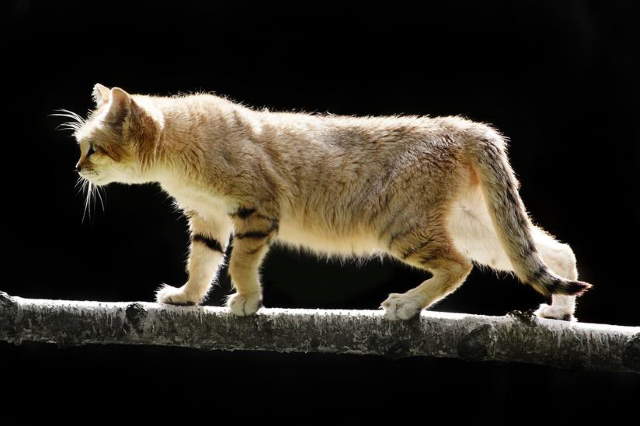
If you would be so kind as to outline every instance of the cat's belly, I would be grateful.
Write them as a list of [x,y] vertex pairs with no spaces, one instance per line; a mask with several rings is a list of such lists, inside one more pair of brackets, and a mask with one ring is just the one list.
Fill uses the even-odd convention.
[[286,220],[281,220],[277,237],[278,242],[298,248],[308,249],[308,250],[324,254],[346,256],[368,256],[377,255],[382,252],[380,242],[374,235],[363,232],[359,233],[352,233],[348,235],[333,235],[329,232],[309,229],[294,221]]

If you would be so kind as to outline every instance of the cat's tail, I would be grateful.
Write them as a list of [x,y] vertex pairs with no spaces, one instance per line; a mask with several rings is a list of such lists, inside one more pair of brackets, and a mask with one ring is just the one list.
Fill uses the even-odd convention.
[[481,134],[466,142],[466,150],[471,159],[474,169],[478,172],[484,197],[499,239],[510,260],[517,277],[545,296],[552,294],[581,295],[592,286],[585,282],[567,280],[553,273],[543,261],[534,244],[531,231],[532,225],[518,192],[518,182],[507,159],[505,138],[492,128],[483,126]]

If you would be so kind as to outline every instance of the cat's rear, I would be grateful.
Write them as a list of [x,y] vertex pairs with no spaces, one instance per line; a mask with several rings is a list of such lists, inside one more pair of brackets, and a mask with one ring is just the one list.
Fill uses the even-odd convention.
[[[539,315],[565,319],[572,318],[575,297],[588,289],[591,285],[576,280],[577,274],[573,252],[541,229],[532,225],[517,191],[518,184],[507,159],[504,138],[489,126],[457,117],[430,118],[412,117],[357,118],[328,116],[312,117],[292,114],[284,125],[286,137],[275,139],[280,152],[286,152],[298,175],[287,175],[294,195],[284,204],[278,240],[325,254],[363,256],[379,253],[388,253],[408,263],[436,274],[436,285],[429,280],[405,295],[394,295],[383,304],[390,318],[405,319],[439,300],[459,286],[470,269],[470,260],[499,270],[513,272],[523,281],[545,296],[554,295],[554,307],[542,306]],[[303,135],[289,129],[293,122],[307,130]]]

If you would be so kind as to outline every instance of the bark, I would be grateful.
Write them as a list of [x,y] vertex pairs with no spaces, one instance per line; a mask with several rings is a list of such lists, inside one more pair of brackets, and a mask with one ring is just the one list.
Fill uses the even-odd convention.
[[281,352],[370,354],[394,357],[437,357],[531,363],[571,369],[590,369],[614,371],[640,372],[640,327],[630,327],[539,319],[531,314],[516,312],[500,317],[426,311],[417,319],[407,322],[388,321],[383,318],[382,311],[354,310],[263,309],[251,317],[234,317],[226,308],[206,306],[183,307],[141,302],[127,303],[25,299],[0,292],[0,340],[17,344],[26,341],[55,343],[61,346],[78,346],[88,344],[123,344],[189,347],[204,350],[256,350]]

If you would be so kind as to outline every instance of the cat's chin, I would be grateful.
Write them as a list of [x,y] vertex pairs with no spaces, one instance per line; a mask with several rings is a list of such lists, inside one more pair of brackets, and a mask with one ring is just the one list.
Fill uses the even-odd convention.
[[97,178],[88,179],[93,185],[101,187],[108,185],[112,183],[127,185],[132,185],[145,184],[155,182],[148,179],[111,179],[102,178],[104,179]]
[[103,178],[93,176],[91,177],[85,177],[92,185],[99,186],[104,186],[112,182],[108,180]]

